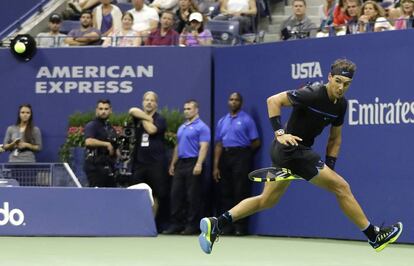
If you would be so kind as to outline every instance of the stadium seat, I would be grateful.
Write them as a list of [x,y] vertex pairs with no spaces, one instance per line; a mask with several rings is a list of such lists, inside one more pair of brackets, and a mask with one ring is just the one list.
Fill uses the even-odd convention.
[[239,29],[239,22],[237,21],[225,21],[215,20],[211,20],[207,22],[206,27],[208,29],[211,31],[213,38],[213,44],[220,45],[235,45],[239,43],[240,42]]
[[62,23],[60,30],[60,32],[64,34],[68,34],[72,29],[75,29],[80,28],[80,21],[64,20]]

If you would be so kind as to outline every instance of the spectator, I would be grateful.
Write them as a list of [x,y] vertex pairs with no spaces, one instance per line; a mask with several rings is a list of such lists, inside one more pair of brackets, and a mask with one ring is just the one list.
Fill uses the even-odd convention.
[[373,32],[373,31],[377,32],[387,30],[392,30],[393,28],[392,26],[384,16],[384,11],[382,7],[377,3],[373,1],[369,0],[362,5],[361,10],[361,15],[359,18],[359,32]]
[[91,11],[83,11],[81,14],[80,21],[81,25],[80,29],[75,29],[71,30],[68,34],[68,38],[65,39],[65,43],[72,46],[95,45],[100,44],[100,31],[92,27],[92,21],[93,17]]
[[335,10],[336,2],[335,0],[325,0],[325,3],[321,5],[320,5],[319,9],[320,25],[319,29],[322,30],[323,30],[327,27],[331,26],[333,22],[334,10]]
[[203,19],[203,15],[198,12],[193,12],[189,18],[190,24],[183,32],[180,37],[180,45],[191,46],[200,46],[211,45],[213,38],[211,33],[208,29],[204,29]]
[[128,11],[134,16],[134,23],[132,28],[142,37],[146,37],[150,34],[152,30],[156,29],[159,21],[159,17],[157,12],[155,9],[148,6],[144,4],[144,0],[132,0],[134,8]]
[[115,5],[111,4],[112,0],[100,0],[101,5],[97,6],[93,11],[94,22],[93,23],[93,27],[99,29],[103,36],[108,36],[112,32],[117,31],[121,29],[121,25],[122,13],[120,9]]
[[171,45],[178,45],[179,39],[179,34],[173,29],[174,21],[174,13],[170,11],[164,11],[161,15],[160,27],[157,29],[151,32],[151,33],[148,37],[145,43],[147,45],[159,46],[164,45],[166,46]]
[[257,13],[256,2],[255,0],[222,0],[220,7],[220,14],[213,19],[216,20],[235,20],[239,21],[240,34],[248,33],[252,31],[252,17],[256,16]]
[[24,104],[19,106],[17,119],[16,124],[8,127],[6,131],[3,143],[3,149],[6,151],[10,151],[9,162],[16,163],[32,163],[36,162],[35,153],[42,149],[42,141],[41,132],[38,127],[34,126],[33,119],[33,115],[32,108],[30,104]]
[[133,30],[132,29],[133,22],[134,18],[131,13],[127,12],[125,12],[122,17],[122,28],[119,30],[109,34],[105,41],[104,40],[103,46],[107,47],[107,46],[132,47],[140,46],[142,42],[142,38],[138,35],[138,33]]
[[193,0],[179,0],[179,7],[176,12],[176,17],[177,17],[175,30],[179,33],[181,34],[185,27],[189,25],[189,17],[191,13],[198,12],[198,7],[194,4]]
[[346,13],[346,0],[339,0],[339,1],[335,8],[334,13],[334,19],[333,24],[337,26],[340,26],[345,25],[346,21],[350,19],[349,18]]
[[66,35],[59,32],[60,30],[62,19],[60,15],[56,13],[53,13],[49,18],[48,29],[49,27],[49,32],[44,33],[40,33],[38,34],[36,40],[38,48],[39,47],[57,47],[64,46],[64,40],[66,36]]
[[412,27],[413,16],[414,10],[414,0],[402,0],[401,3],[400,9],[401,9],[402,14],[395,23],[395,29],[399,29],[398,30],[410,28]]
[[306,14],[306,0],[293,0],[292,6],[293,10],[293,14],[284,21],[281,26],[281,36],[280,34],[282,40],[307,38],[313,36],[316,29],[316,25],[312,22]]
[[173,177],[171,195],[171,224],[169,228],[162,233],[171,234],[180,233],[184,235],[189,235],[197,233],[198,229],[201,203],[201,187],[205,169],[204,162],[207,155],[210,138],[210,129],[199,117],[198,110],[198,103],[194,100],[189,100],[184,105],[184,114],[186,118],[186,122],[179,127],[177,135],[178,141],[173,153],[173,157],[170,165],[169,172]]
[[[250,196],[251,190],[251,183],[247,177],[251,169],[253,161],[253,151],[257,149],[260,145],[260,141],[255,123],[251,116],[245,112],[241,110],[243,101],[242,96],[236,92],[231,94],[228,101],[228,105],[230,112],[220,119],[217,125],[215,137],[214,165],[213,170],[213,178],[219,185],[219,198],[221,211],[226,211],[245,198]],[[244,219],[226,228],[221,228],[225,233],[232,234],[234,225],[234,235],[246,235],[248,226],[247,221],[248,220]]]
[[[132,162],[133,175],[129,185],[144,183],[148,184],[151,188],[153,193],[154,203],[153,209],[156,215],[159,208],[166,207],[168,196],[169,182],[167,182],[167,176],[165,152],[164,137],[167,125],[165,119],[157,112],[158,104],[158,95],[152,91],[147,91],[143,96],[142,105],[143,109],[136,107],[130,108],[129,113],[134,120],[135,136],[135,141]],[[159,229],[160,221],[157,215],[157,223]]]
[[154,0],[149,6],[153,8],[159,13],[161,13],[166,10],[172,10],[176,8],[178,3],[178,0]]
[[116,185],[114,171],[116,156],[116,151],[114,145],[117,135],[115,130],[109,122],[109,118],[112,113],[111,101],[105,99],[97,101],[96,110],[96,118],[85,125],[84,135],[85,137],[86,154],[85,158],[84,169],[88,179],[90,187],[115,187]]
[[346,12],[348,17],[348,19],[346,22],[347,25],[346,30],[346,34],[355,34],[359,32],[359,27],[358,23],[359,15],[361,11],[361,4],[360,0],[347,0],[346,8]]

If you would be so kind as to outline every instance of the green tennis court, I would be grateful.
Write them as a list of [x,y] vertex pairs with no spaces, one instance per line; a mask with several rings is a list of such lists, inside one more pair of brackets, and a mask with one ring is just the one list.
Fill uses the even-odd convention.
[[238,265],[236,266],[252,265],[265,266],[269,265],[320,266],[380,266],[384,265],[401,266],[412,266],[414,262],[414,246],[401,244],[390,245],[380,253],[375,252],[366,242],[333,240],[269,237],[252,236],[246,237],[221,237],[215,245],[211,255],[206,255],[199,249],[197,236],[167,236],[161,235],[155,238],[120,238],[38,237],[0,237],[0,246],[1,254],[0,265],[11,266],[18,265],[67,266],[87,266],[96,265],[103,266],[107,265],[116,266],[132,265],[155,266],[163,265],[176,266],[202,266],[206,265],[225,266]]

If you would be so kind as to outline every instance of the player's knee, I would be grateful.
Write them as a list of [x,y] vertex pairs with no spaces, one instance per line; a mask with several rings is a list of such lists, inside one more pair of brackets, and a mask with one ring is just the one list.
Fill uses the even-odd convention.
[[278,197],[275,195],[267,195],[265,194],[260,196],[260,209],[265,209],[273,207],[278,201],[279,197]]
[[336,192],[337,196],[346,196],[350,194],[351,193],[351,189],[349,183],[343,179],[341,177],[341,180],[337,182],[335,189],[335,194]]

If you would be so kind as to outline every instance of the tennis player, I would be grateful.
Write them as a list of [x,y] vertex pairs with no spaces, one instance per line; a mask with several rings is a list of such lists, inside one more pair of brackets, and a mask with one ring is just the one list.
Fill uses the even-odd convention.
[[[272,127],[275,133],[275,140],[272,144],[271,158],[275,167],[282,167],[290,169],[292,173],[300,176],[315,185],[331,192],[335,195],[341,209],[345,214],[366,236],[370,245],[377,251],[384,249],[387,244],[395,242],[402,232],[403,226],[401,222],[385,227],[380,228],[371,224],[353,195],[349,185],[340,175],[333,171],[341,143],[341,133],[347,106],[347,101],[344,96],[350,85],[356,68],[354,63],[345,59],[338,59],[332,64],[327,84],[316,84],[308,85],[296,90],[282,92],[267,98],[268,111]],[[230,210],[217,217],[206,217],[200,220],[201,233],[199,237],[200,246],[205,253],[211,253],[213,245],[223,227],[238,220],[275,205],[290,185],[291,181],[267,182],[261,195],[248,198],[242,201]],[[326,161],[322,161],[320,156],[312,150],[313,141],[323,130],[327,125],[331,125],[327,147]],[[281,108],[290,106],[294,107],[285,130],[281,122]]]

